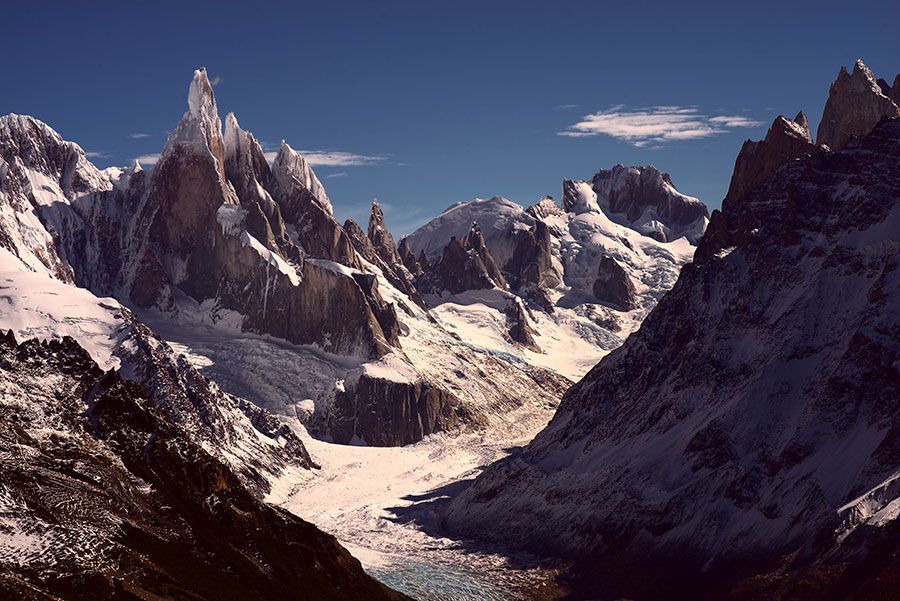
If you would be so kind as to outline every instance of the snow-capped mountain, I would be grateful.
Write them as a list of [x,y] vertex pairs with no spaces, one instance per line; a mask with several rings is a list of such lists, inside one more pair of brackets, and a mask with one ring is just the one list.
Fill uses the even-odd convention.
[[699,199],[682,194],[675,188],[669,175],[651,166],[631,167],[617,165],[609,170],[599,170],[589,182],[566,179],[563,186],[563,207],[568,212],[578,213],[602,209],[613,218],[646,235],[663,242],[685,237],[694,245],[703,233],[708,222],[708,212],[706,207]]
[[[695,247],[686,236],[667,242],[645,233],[646,221],[629,222],[627,207],[655,207],[641,211],[641,215],[653,214],[665,232],[702,230],[706,223],[706,207],[695,199],[676,192],[668,176],[651,167],[629,168],[616,167],[610,172],[601,171],[594,179],[604,196],[600,199],[590,182],[567,180],[563,181],[563,207],[547,197],[526,208],[499,196],[456,204],[399,242],[410,262],[423,273],[416,281],[439,322],[469,337],[473,325],[481,337],[495,336],[496,323],[507,323],[506,340],[514,342],[508,351],[530,363],[548,366],[573,379],[578,379],[602,356],[619,346],[676,280],[681,266],[690,260]],[[691,214],[690,224],[661,225],[657,215]],[[614,185],[604,178],[609,173],[617,173]]]
[[[526,321],[502,317],[480,344],[435,318],[416,289],[415,278],[402,260],[376,203],[367,233],[350,221],[342,227],[333,219],[331,203],[320,181],[303,157],[284,142],[270,166],[256,138],[241,128],[234,114],[226,116],[223,131],[214,95],[204,70],[196,71],[188,92],[188,107],[153,169],[95,169],[77,145],[64,141],[47,126],[29,117],[3,117],[2,245],[26,267],[130,306],[198,371],[213,378],[224,390],[301,420],[319,434],[336,441],[384,445],[408,444],[433,432],[506,420],[510,410],[534,404],[555,404],[573,374],[546,361],[523,361],[516,342],[506,331]],[[500,301],[501,308],[512,308],[510,295]],[[608,348],[619,342],[613,338],[603,344]],[[594,353],[594,342],[582,346]]]
[[[744,144],[723,210],[714,212],[692,262],[635,333],[567,392],[554,419],[523,452],[491,466],[451,503],[444,518],[457,532],[579,560],[576,583],[600,599],[669,597],[763,599],[802,598],[891,598],[896,595],[898,529],[900,416],[900,124],[892,108],[876,119],[870,108],[887,106],[881,87],[860,61],[851,77],[843,69],[831,91],[816,148],[811,144],[805,118],[777,119],[763,142]],[[847,89],[868,97],[846,102]],[[829,123],[843,124],[832,134]]]

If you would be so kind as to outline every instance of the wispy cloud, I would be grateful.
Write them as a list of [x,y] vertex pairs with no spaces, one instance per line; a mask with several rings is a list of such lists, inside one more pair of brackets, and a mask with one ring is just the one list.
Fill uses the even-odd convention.
[[160,154],[149,154],[141,155],[135,158],[142,166],[151,166],[156,164],[160,158]]
[[570,110],[576,108],[580,107],[579,106],[578,104],[560,104],[555,107],[556,110]]
[[[388,157],[383,155],[366,155],[342,151],[322,150],[298,150],[297,152],[302,155],[311,166],[344,167],[364,166],[377,164],[386,161]],[[265,158],[271,163],[277,155],[276,151],[265,152]]]
[[313,150],[300,150],[299,153],[303,155],[310,164],[316,166],[359,166],[370,165],[383,162],[388,158],[382,155],[365,155],[341,151]]
[[630,109],[621,104],[609,109],[585,116],[582,120],[566,128],[558,135],[570,137],[585,137],[605,135],[624,141],[638,147],[675,141],[705,138],[724,133],[735,128],[759,127],[765,123],[740,116],[717,116],[711,117],[703,113],[695,106],[658,106],[643,108]]
[[216,86],[223,82],[224,81],[222,77],[218,75],[216,75],[209,80],[211,86]]
[[764,122],[741,116],[717,116],[710,118],[710,122],[729,128],[754,127],[765,125]]
[[107,158],[110,156],[106,152],[100,151],[85,151],[85,156],[88,158]]
[[347,172],[338,172],[336,173],[332,173],[325,176],[327,178],[337,178],[349,176]]
[[140,139],[147,138],[151,137],[150,134],[138,132],[130,134],[130,137],[134,139]]

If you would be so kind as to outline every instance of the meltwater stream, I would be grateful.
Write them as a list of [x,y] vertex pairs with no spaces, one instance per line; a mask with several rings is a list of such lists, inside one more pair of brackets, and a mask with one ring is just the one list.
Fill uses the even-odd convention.
[[514,598],[508,587],[502,587],[484,580],[484,574],[462,567],[424,561],[411,560],[403,562],[398,562],[369,570],[370,574],[388,586],[420,601],[507,601]]

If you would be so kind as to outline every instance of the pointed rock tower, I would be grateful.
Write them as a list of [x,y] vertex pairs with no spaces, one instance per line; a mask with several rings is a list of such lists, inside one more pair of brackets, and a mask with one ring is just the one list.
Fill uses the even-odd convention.
[[831,85],[821,121],[818,129],[816,143],[821,146],[826,145],[833,150],[840,150],[855,137],[866,135],[883,118],[900,116],[900,109],[893,99],[887,97],[872,72],[862,60],[857,60],[851,75],[843,66],[835,82]]

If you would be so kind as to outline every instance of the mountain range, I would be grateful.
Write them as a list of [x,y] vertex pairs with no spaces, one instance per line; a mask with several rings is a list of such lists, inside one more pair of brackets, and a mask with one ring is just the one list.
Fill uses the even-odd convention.
[[546,196],[526,208],[499,196],[456,203],[407,236],[395,239],[376,200],[366,226],[335,220],[332,201],[305,157],[283,142],[272,160],[232,113],[222,121],[205,68],[192,74],[185,111],[154,166],[97,169],[81,148],[30,116],[0,116],[0,507],[0,591],[13,598],[368,599],[405,598],[374,580],[336,539],[269,501],[287,480],[304,481],[323,470],[303,441],[310,434],[328,443],[376,447],[412,446],[429,437],[497,433],[524,421],[546,426],[531,443],[490,466],[441,505],[441,525],[457,536],[567,561],[565,583],[571,598],[887,599],[900,581],[897,557],[900,355],[898,255],[900,223],[900,75],[891,86],[859,62],[832,84],[814,143],[805,114],[775,119],[764,140],[743,144],[721,211],[676,190],[671,176],[651,166],[613,166],[583,180],[563,180],[560,203]]

